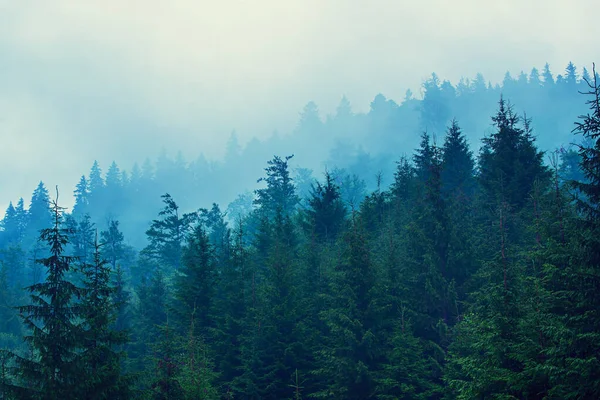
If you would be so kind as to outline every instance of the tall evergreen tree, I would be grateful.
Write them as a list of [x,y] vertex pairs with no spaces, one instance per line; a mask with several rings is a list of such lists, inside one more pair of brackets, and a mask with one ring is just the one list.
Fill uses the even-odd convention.
[[161,219],[153,220],[151,226],[146,232],[150,244],[143,251],[152,256],[160,262],[162,266],[168,270],[178,270],[181,264],[182,248],[186,235],[195,216],[194,214],[184,214],[180,215],[179,207],[168,193],[160,197],[163,199],[164,207],[159,213]]
[[33,193],[27,215],[28,215],[28,221],[27,226],[30,237],[36,237],[40,230],[48,228],[52,225],[52,215],[49,208],[50,202],[48,191],[42,181],[40,182]]
[[576,125],[575,132],[582,135],[589,144],[580,146],[579,153],[584,180],[571,182],[572,187],[577,190],[576,206],[580,217],[576,222],[576,230],[572,238],[570,262],[555,265],[557,287],[555,292],[566,311],[566,315],[562,315],[566,328],[561,332],[556,332],[554,338],[558,348],[552,354],[551,380],[554,386],[550,394],[563,398],[595,398],[600,396],[600,356],[597,350],[600,346],[600,318],[597,311],[600,307],[600,80],[596,75],[594,66],[594,80],[587,82],[590,88],[586,94],[590,96],[588,103],[591,111],[586,115],[582,115]]
[[100,246],[97,233],[94,243],[93,259],[91,263],[85,263],[82,268],[83,280],[81,302],[79,306],[79,314],[83,321],[82,343],[83,351],[79,356],[81,371],[85,377],[78,382],[79,395],[83,398],[90,399],[126,399],[130,397],[129,381],[122,373],[121,364],[124,354],[116,349],[128,342],[127,334],[115,330],[113,325],[116,315],[115,305],[112,300],[115,289],[111,284],[111,272],[106,260],[101,258]]
[[443,147],[441,179],[443,191],[448,196],[465,196],[469,197],[473,195],[475,187],[474,174],[474,168],[475,164],[472,153],[470,150],[465,136],[458,125],[456,119],[454,119],[447,131]]
[[193,333],[195,337],[206,337],[212,327],[212,322],[211,314],[213,307],[217,279],[214,252],[203,224],[197,224],[189,238],[183,250],[182,265],[175,278],[173,311],[183,332],[191,322],[189,318],[194,314],[194,321],[197,331]]
[[259,206],[262,212],[270,218],[274,216],[276,212],[280,212],[284,217],[290,216],[294,210],[299,201],[295,191],[295,187],[289,173],[288,162],[293,156],[289,156],[282,159],[276,155],[272,160],[268,161],[268,167],[265,169],[267,176],[258,180],[259,182],[266,181],[267,188],[256,190],[257,198],[254,203]]
[[311,186],[311,196],[308,201],[308,207],[305,212],[307,216],[309,229],[315,234],[318,239],[329,241],[335,241],[338,235],[343,228],[344,220],[347,212],[346,208],[341,199],[341,195],[339,186],[335,184],[333,176],[329,172],[325,172],[325,183],[317,182]]
[[378,349],[381,349],[380,338],[377,331],[379,320],[375,305],[376,291],[376,275],[370,258],[366,233],[360,224],[359,218],[354,217],[352,225],[344,238],[344,253],[332,279],[332,296],[328,301],[329,306],[321,315],[327,327],[327,332],[323,339],[323,345],[318,355],[317,369],[313,372],[321,382],[320,389],[314,396],[331,399],[370,399],[376,395],[376,380]]
[[23,338],[32,348],[32,359],[17,357],[16,361],[29,397],[44,399],[60,399],[69,398],[82,376],[79,367],[80,330],[75,321],[80,314],[75,299],[81,296],[81,290],[65,278],[74,260],[72,256],[64,255],[64,249],[68,242],[69,233],[61,225],[63,208],[54,200],[51,205],[54,216],[54,227],[43,229],[40,234],[40,239],[48,245],[50,253],[49,257],[35,260],[46,268],[46,278],[44,282],[31,285],[26,288],[30,295],[31,304],[18,307],[24,324],[30,333]]
[[535,145],[535,139],[528,128],[528,124],[523,128],[518,125],[520,118],[513,113],[512,106],[500,98],[498,112],[492,119],[497,131],[488,137],[484,138],[479,160],[479,181],[484,192],[488,199],[493,202],[504,201],[517,211],[523,208],[536,180],[548,178],[547,168],[543,164],[543,152],[539,151]]
[[119,221],[110,220],[108,230],[101,232],[102,244],[103,242],[102,251],[103,258],[107,259],[111,266],[113,271],[116,271],[118,262],[125,258],[124,237],[123,233],[119,230]]
[[84,215],[89,212],[89,198],[90,194],[89,191],[89,184],[85,176],[81,176],[79,183],[76,186],[74,193],[75,200],[75,204],[73,208],[73,215]]

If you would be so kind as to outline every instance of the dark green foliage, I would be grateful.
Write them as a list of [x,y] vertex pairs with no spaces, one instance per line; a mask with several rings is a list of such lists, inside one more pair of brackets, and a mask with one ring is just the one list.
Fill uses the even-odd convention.
[[159,213],[161,219],[153,220],[151,226],[146,232],[150,244],[143,251],[161,263],[161,266],[169,271],[174,270],[178,270],[181,264],[182,248],[186,235],[195,216],[192,214],[184,214],[180,215],[178,206],[169,194],[162,195],[164,207]]
[[321,317],[328,328],[323,339],[323,346],[318,352],[317,369],[312,372],[322,381],[316,396],[320,398],[351,399],[364,399],[373,398],[376,394],[376,371],[381,343],[378,334],[378,311],[375,306],[376,290],[376,275],[369,254],[366,233],[359,220],[355,217],[351,226],[344,239],[344,252],[332,278],[331,296],[328,302],[328,308],[322,312]]
[[217,367],[221,374],[220,380],[225,391],[229,393],[242,392],[239,381],[242,371],[242,344],[245,319],[247,315],[247,309],[250,305],[251,294],[248,280],[249,276],[247,251],[244,246],[244,239],[243,224],[239,220],[231,248],[230,257],[226,262],[221,274],[218,287],[219,295],[215,300],[214,312],[215,322],[213,332],[215,354],[219,354]]
[[211,327],[211,314],[213,307],[217,279],[216,262],[213,248],[209,242],[208,236],[203,224],[197,224],[187,241],[186,245],[183,250],[182,266],[175,276],[173,312],[180,327],[187,327],[190,323],[189,319],[193,312],[197,331],[193,332],[194,336],[204,337]]
[[101,258],[100,245],[96,234],[92,263],[84,263],[82,267],[83,277],[82,294],[79,306],[79,315],[83,322],[81,336],[83,350],[79,355],[80,373],[82,377],[77,384],[78,394],[73,389],[71,396],[77,395],[87,399],[126,399],[131,396],[129,388],[129,378],[122,374],[121,364],[124,354],[115,350],[129,341],[125,332],[114,330],[114,323],[117,309],[113,299],[116,289],[110,283],[111,272],[107,262]]
[[484,138],[479,160],[479,181],[486,197],[492,204],[499,201],[507,203],[517,211],[523,208],[533,187],[535,180],[548,178],[547,168],[542,164],[543,153],[536,148],[534,138],[531,133],[528,120],[524,119],[524,128],[518,125],[521,119],[513,113],[512,106],[501,97],[497,113],[492,119],[497,130],[491,136]]
[[197,337],[194,333],[196,331],[194,323],[194,312],[192,312],[189,333],[184,347],[185,351],[182,358],[182,366],[179,378],[179,381],[184,394],[183,399],[188,400],[216,400],[220,398],[219,394],[214,385],[218,375],[213,370],[213,365],[207,354],[208,354],[207,346],[202,339]]
[[597,204],[600,204],[600,96],[600,83],[596,78],[594,81],[589,83],[591,91],[587,94],[593,97],[587,102],[590,107],[590,113],[581,117],[581,121],[576,123],[576,132],[581,134],[586,141],[579,149],[579,155],[581,162],[581,170],[586,181],[573,181],[571,185],[585,196],[577,202],[578,207],[589,223],[597,225],[600,218],[600,209]]
[[377,380],[378,386],[378,399],[427,399],[436,398],[440,390],[433,381],[431,370],[431,362],[422,343],[412,332],[403,307],[400,311],[400,321],[395,324],[395,331],[389,342],[389,348],[387,356],[388,361],[383,363],[381,371]]
[[307,223],[310,230],[316,236],[318,240],[334,241],[343,227],[344,221],[347,211],[341,199],[340,188],[335,184],[333,176],[329,173],[325,172],[325,183],[316,182],[311,188],[310,198],[308,200],[308,207],[305,211],[307,215]]
[[469,197],[473,196],[475,188],[474,171],[475,164],[472,153],[469,148],[465,135],[462,132],[456,120],[454,119],[447,131],[443,147],[441,179],[443,192],[447,196],[455,199]]
[[600,396],[600,356],[598,352],[600,345],[600,319],[598,313],[600,306],[600,175],[600,83],[597,77],[592,81],[588,82],[590,90],[587,94],[592,98],[588,102],[591,112],[583,117],[576,125],[576,131],[586,139],[586,145],[580,147],[581,169],[585,180],[570,182],[577,191],[576,207],[581,218],[575,221],[574,229],[568,237],[570,259],[558,258],[564,250],[558,248],[555,257],[557,262],[552,263],[549,270],[553,277],[551,289],[558,295],[556,306],[561,322],[560,331],[554,330],[549,332],[556,345],[549,361],[551,382],[554,386],[551,391],[554,396],[564,398],[595,398]]
[[177,353],[179,349],[176,336],[172,329],[168,323],[159,327],[160,340],[154,347],[154,375],[147,398],[155,400],[176,400],[183,399],[184,393],[183,389],[177,378],[181,370],[181,366],[177,357]]
[[32,348],[32,358],[17,357],[16,361],[23,384],[30,391],[33,398],[50,399],[63,399],[68,397],[80,378],[78,349],[80,345],[80,330],[75,321],[75,317],[81,315],[75,301],[81,294],[81,289],[65,279],[75,258],[62,254],[68,242],[68,231],[61,227],[62,209],[54,200],[53,204],[54,224],[52,228],[43,229],[40,234],[40,239],[46,243],[50,252],[49,257],[35,260],[46,268],[46,278],[44,282],[34,284],[26,288],[30,295],[30,304],[18,307],[23,319],[24,326],[30,332],[23,338]]
[[126,256],[126,253],[123,234],[119,228],[119,221],[112,220],[109,224],[108,230],[100,232],[103,245],[102,248],[102,256],[110,263],[112,270],[116,270],[118,262],[123,260]]
[[268,166],[265,170],[267,177],[259,179],[259,182],[266,181],[267,188],[256,190],[257,199],[254,201],[266,215],[271,218],[278,212],[287,217],[291,215],[299,201],[295,191],[295,187],[289,173],[288,162],[293,156],[289,156],[282,160],[279,156],[275,156],[272,160],[268,161]]
[[[367,114],[353,113],[347,99],[342,99],[336,115],[321,121],[316,103],[308,102],[293,138],[275,137],[267,143],[256,140],[241,148],[232,134],[225,163],[200,157],[188,164],[180,153],[172,160],[163,150],[156,164],[148,161],[128,174],[113,162],[104,178],[97,162],[76,187],[74,212],[62,219],[60,207],[54,206],[55,227],[42,230],[42,242],[35,242],[36,230],[50,223],[47,192],[41,183],[27,212],[22,201],[7,208],[0,230],[0,397],[14,399],[93,398],[218,399],[575,399],[600,398],[600,316],[600,203],[600,111],[597,75],[583,70],[583,82],[570,62],[565,74],[553,77],[548,66],[541,72],[506,74],[503,84],[493,87],[480,75],[455,86],[434,76],[426,82],[423,102],[408,94],[401,105],[378,94]],[[586,84],[591,81],[590,110],[576,126],[577,148],[551,152],[552,175],[536,145],[531,120],[519,117],[501,97],[489,135],[485,138],[476,164],[468,144],[488,126],[481,125],[502,90],[536,115],[536,131],[546,147],[556,148],[562,119],[579,109],[565,100]],[[220,199],[232,198],[239,189],[228,176],[251,177],[261,172],[256,160],[275,142],[280,150],[292,147],[305,167],[294,166],[291,179],[289,157],[268,160],[262,188],[238,197],[224,213],[207,195],[217,181]],[[348,135],[334,147],[328,162],[333,172],[317,183],[304,153],[326,153],[339,130]],[[415,148],[414,154],[401,157],[394,172],[393,161],[406,148]],[[100,246],[94,238],[96,223],[103,227]],[[435,141],[449,122],[442,147]]]
[[27,215],[27,234],[30,241],[37,237],[39,231],[48,228],[52,225],[53,217],[50,211],[50,201],[48,191],[42,182],[40,182],[32,195],[31,201]]

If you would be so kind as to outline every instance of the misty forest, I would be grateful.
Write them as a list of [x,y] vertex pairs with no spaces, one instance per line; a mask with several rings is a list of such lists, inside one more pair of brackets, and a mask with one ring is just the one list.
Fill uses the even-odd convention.
[[[116,161],[104,166],[90,158],[90,171],[76,171],[81,178],[71,188],[40,181],[29,200],[2,193],[7,205],[0,227],[0,399],[600,399],[600,78],[592,66],[587,69],[570,64],[557,75],[548,65],[492,85],[481,74],[452,83],[430,74],[418,96],[409,91],[398,102],[377,94],[366,113],[354,112],[350,100],[343,96],[334,114],[323,117],[314,101],[304,106],[294,131],[241,144],[233,131],[222,159],[213,162],[199,152],[193,162],[164,151],[125,169]],[[46,163],[53,163],[53,153],[46,154]]]

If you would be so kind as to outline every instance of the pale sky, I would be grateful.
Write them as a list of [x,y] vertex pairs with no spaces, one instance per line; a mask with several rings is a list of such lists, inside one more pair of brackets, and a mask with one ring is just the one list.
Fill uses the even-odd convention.
[[243,142],[253,136],[266,137],[276,129],[284,133],[293,128],[302,107],[312,99],[319,105],[322,117],[332,112],[344,93],[357,111],[367,111],[370,101],[380,92],[400,103],[407,88],[418,94],[422,81],[433,72],[456,83],[461,76],[472,77],[479,71],[491,82],[499,81],[507,70],[514,75],[549,62],[555,74],[562,73],[569,60],[580,68],[600,59],[596,0],[506,0],[499,2],[476,0],[369,0],[256,0],[252,1],[154,0],[0,0],[0,207],[23,196],[27,203],[40,178],[52,189],[57,183],[69,196],[82,173],[87,173],[94,159],[99,159],[105,171],[112,159],[128,170],[134,161],[156,156],[162,145],[173,155],[180,148],[189,160],[203,152],[209,157],[219,157],[230,132],[235,128]]

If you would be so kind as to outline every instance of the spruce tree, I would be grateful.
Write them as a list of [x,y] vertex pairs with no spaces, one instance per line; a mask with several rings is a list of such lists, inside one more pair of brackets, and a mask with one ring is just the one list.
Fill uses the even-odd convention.
[[456,119],[453,119],[451,124],[447,131],[443,146],[442,161],[442,170],[441,174],[443,193],[448,197],[471,197],[475,189],[474,171],[475,163],[472,153],[470,150],[465,136],[461,130]]
[[341,199],[340,187],[335,183],[332,175],[326,171],[324,183],[317,182],[311,186],[311,196],[308,201],[308,207],[305,212],[307,217],[307,223],[308,227],[318,240],[335,241],[338,235],[343,228],[344,224],[344,220],[347,212],[346,208]]
[[81,379],[78,384],[81,398],[92,399],[126,399],[130,397],[129,383],[127,378],[122,376],[121,363],[124,354],[116,349],[129,341],[125,332],[115,330],[113,326],[115,318],[116,307],[112,300],[115,289],[111,284],[111,272],[106,260],[101,258],[100,245],[96,232],[92,262],[83,264],[82,271],[84,276],[83,280],[81,301],[79,305],[79,314],[83,322],[82,342],[83,352],[79,355],[81,368],[81,372],[85,374],[86,379]]
[[190,228],[190,225],[195,218],[195,214],[184,214],[180,215],[179,207],[169,194],[164,194],[161,198],[163,199],[164,207],[159,213],[160,219],[153,220],[151,226],[146,232],[146,234],[150,243],[143,251],[160,262],[162,267],[169,271],[178,270],[181,265],[182,249],[186,236]]
[[40,230],[48,228],[52,225],[53,217],[50,211],[50,201],[48,191],[42,181],[40,182],[32,195],[31,201],[27,215],[27,227],[29,239],[32,241],[35,236],[36,238]]
[[74,193],[75,200],[75,204],[73,208],[73,215],[84,215],[89,212],[89,198],[90,194],[89,191],[89,184],[85,176],[81,176],[79,183],[76,186]]
[[352,224],[344,238],[344,251],[332,279],[331,297],[328,301],[329,307],[321,313],[321,317],[328,328],[323,338],[323,344],[317,356],[317,367],[313,372],[319,379],[321,384],[315,397],[331,399],[370,399],[376,395],[377,360],[381,349],[380,338],[378,334],[379,315],[375,306],[375,300],[377,295],[376,274],[370,255],[365,231],[358,218],[354,216]]
[[560,316],[564,323],[564,330],[551,332],[556,346],[550,354],[550,376],[553,387],[550,395],[562,398],[596,398],[600,396],[600,356],[597,350],[600,346],[600,318],[597,311],[600,306],[600,81],[593,68],[595,80],[587,82],[590,90],[586,93],[590,98],[587,103],[591,111],[586,115],[582,115],[576,125],[575,132],[583,136],[588,144],[579,147],[580,165],[584,180],[571,182],[571,186],[578,192],[575,201],[579,217],[575,221],[575,230],[569,235],[570,253],[566,263],[554,263],[550,270],[554,272],[554,294],[565,312]]
[[62,227],[62,215],[64,208],[58,206],[58,198],[52,202],[52,211],[54,219],[53,227],[41,230],[39,239],[47,244],[50,253],[49,257],[35,260],[46,268],[46,276],[44,281],[27,287],[31,304],[18,307],[25,327],[29,332],[24,338],[31,348],[32,358],[15,357],[28,397],[39,399],[61,399],[70,398],[73,390],[78,384],[82,377],[80,368],[78,351],[81,344],[81,331],[75,320],[80,316],[80,308],[74,301],[81,296],[81,290],[65,278],[71,267],[75,258],[64,254],[70,232]]
[[194,333],[195,337],[206,337],[212,325],[211,318],[217,280],[214,253],[204,226],[200,223],[196,225],[183,250],[182,265],[175,277],[173,313],[177,318],[178,328],[183,328],[182,333],[190,323],[189,318],[194,312],[196,330]]
[[124,259],[125,255],[124,240],[124,236],[119,227],[119,221],[111,220],[107,230],[101,232],[102,246],[102,255],[110,264],[113,271],[117,269],[118,262]]

